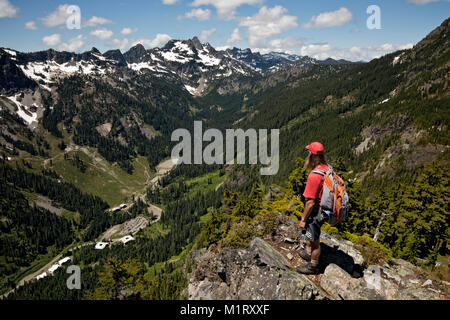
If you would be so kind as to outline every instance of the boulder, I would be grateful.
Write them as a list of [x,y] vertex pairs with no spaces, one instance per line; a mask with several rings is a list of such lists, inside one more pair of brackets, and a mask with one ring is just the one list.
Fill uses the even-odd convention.
[[344,270],[335,264],[329,264],[321,278],[320,283],[321,287],[329,294],[332,299],[339,300],[339,299],[346,300],[380,300],[384,298],[373,289],[367,287],[366,281],[354,278]]

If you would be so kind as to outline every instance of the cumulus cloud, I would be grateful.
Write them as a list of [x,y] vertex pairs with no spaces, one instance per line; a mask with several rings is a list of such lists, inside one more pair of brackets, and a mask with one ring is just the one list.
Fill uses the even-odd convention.
[[133,29],[129,28],[126,27],[125,29],[124,27],[120,33],[124,35],[128,35],[132,33],[137,32],[138,30],[137,28]]
[[208,9],[204,10],[204,9],[199,8],[197,9],[193,9],[185,14],[184,16],[179,16],[178,19],[188,18],[192,19],[196,19],[200,21],[202,21],[209,20],[211,16],[211,11]]
[[291,54],[300,54],[300,50],[303,42],[301,40],[290,37],[286,38],[279,38],[271,40],[267,42],[265,47],[257,48],[252,48],[252,52],[259,52],[262,54],[266,54],[272,52],[281,52]]
[[[67,21],[72,14],[71,10],[68,10],[71,5],[67,4],[62,4],[64,5],[59,5],[57,9],[49,14],[49,15],[41,19],[42,23],[47,27],[53,27],[62,26],[66,25]],[[113,21],[101,17],[93,16],[82,25],[85,27],[95,27],[100,25],[109,24]]]
[[86,27],[93,27],[106,24],[111,24],[112,22],[112,21],[105,18],[94,16],[90,18],[85,24]]
[[35,30],[37,29],[36,25],[34,21],[30,21],[26,23],[25,24],[25,28],[31,30]]
[[105,40],[111,38],[114,33],[112,33],[114,32],[105,28],[99,28],[101,29],[97,29],[90,32],[91,35],[95,36],[100,39],[103,40]]
[[228,44],[236,43],[242,41],[242,38],[240,34],[239,28],[235,28],[232,32],[230,36],[227,41]]
[[300,50],[301,55],[303,56],[307,56],[312,57],[316,59],[323,60],[329,57],[330,57],[330,53],[333,48],[330,44],[326,43],[314,43],[316,44],[311,44],[303,46]]
[[199,36],[199,38],[200,40],[205,42],[208,41],[211,36],[217,31],[216,28],[212,28],[214,29],[204,30],[203,30]]
[[116,48],[118,48],[121,50],[126,49],[129,43],[129,40],[126,38],[122,38],[124,39],[112,39],[108,44],[108,46]]
[[9,17],[10,18],[15,17],[17,13],[19,10],[18,8],[13,6],[9,1],[10,0],[0,0],[0,18],[5,18]]
[[281,6],[277,6],[270,8],[263,6],[256,14],[250,17],[241,18],[239,26],[248,27],[248,41],[251,46],[255,46],[257,47],[265,44],[266,39],[272,36],[278,35],[298,26],[297,19],[299,19],[295,16],[286,15],[288,10]]
[[147,48],[151,48],[158,47],[165,45],[168,41],[172,39],[169,35],[165,34],[157,34],[155,38],[153,39],[140,39],[136,41],[131,45],[134,46],[138,44],[141,44]]
[[62,43],[59,47],[59,50],[64,51],[74,52],[79,50],[80,49],[84,46],[86,42],[86,38],[82,35],[81,34],[76,37],[72,38],[67,42],[66,43]]
[[54,27],[62,25],[65,25],[68,18],[69,18],[70,14],[67,9],[71,6],[68,4],[62,4],[64,5],[59,5],[58,8],[47,16],[43,18],[41,18],[42,23],[47,27]]
[[48,46],[52,47],[56,46],[61,43],[61,35],[59,34],[55,34],[47,36],[46,36],[42,38],[43,43]]
[[386,54],[401,50],[409,49],[413,47],[413,43],[401,44],[395,44],[387,43],[376,46],[366,46],[362,47],[354,46],[350,48],[340,48],[334,47],[326,43],[320,43],[316,44],[310,44],[302,47],[300,53],[320,60],[331,58],[338,60],[343,59],[351,61],[369,61],[375,58],[378,58]]
[[341,26],[346,24],[352,21],[352,14],[347,8],[343,7],[338,10],[331,12],[323,12],[317,16],[313,16],[310,21],[302,25],[305,29],[318,28],[325,28],[330,27]]
[[175,4],[180,0],[162,0],[162,3],[166,5],[171,5]]
[[246,4],[249,5],[257,5],[263,3],[264,0],[194,0],[190,5],[194,7],[197,7],[205,5],[210,5],[215,7],[217,11],[217,14],[220,19],[233,19],[236,13],[236,9],[241,6]]

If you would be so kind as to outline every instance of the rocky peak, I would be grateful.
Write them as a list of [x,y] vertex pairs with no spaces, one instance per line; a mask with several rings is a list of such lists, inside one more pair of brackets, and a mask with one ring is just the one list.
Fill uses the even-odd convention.
[[89,51],[92,53],[96,54],[101,55],[101,52],[95,47],[91,47],[93,48]]
[[202,50],[203,48],[203,47],[199,39],[195,36],[191,41],[194,46],[197,50]]
[[104,53],[103,56],[104,57],[118,62],[118,66],[127,66],[127,63],[125,58],[119,49],[115,49],[117,50],[110,50]]
[[125,53],[123,55],[127,62],[132,63],[136,63],[141,61],[143,57],[147,55],[147,52],[145,48],[141,43],[137,44],[133,47],[131,48]]

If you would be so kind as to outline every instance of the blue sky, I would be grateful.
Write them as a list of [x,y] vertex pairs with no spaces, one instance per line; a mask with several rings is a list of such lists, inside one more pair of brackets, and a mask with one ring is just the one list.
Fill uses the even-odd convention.
[[[311,56],[322,59],[329,57],[353,60],[368,60],[396,50],[411,47],[450,16],[450,0],[384,0],[380,1],[352,0],[343,1],[329,0],[304,1],[272,0],[132,0],[82,0],[58,1],[42,0],[36,1],[0,0],[0,46],[27,52],[52,49],[82,52],[94,46],[103,51],[119,48],[124,52],[137,43],[141,43],[146,47],[162,46],[170,39],[188,39],[198,35],[203,42],[209,42],[217,48],[231,47],[250,48],[260,52],[281,51]],[[368,29],[366,22],[370,15],[366,12],[369,5],[378,5],[381,13],[381,29]],[[67,9],[71,5],[79,6],[81,14],[81,24],[79,29],[67,29],[66,22],[68,18]]]

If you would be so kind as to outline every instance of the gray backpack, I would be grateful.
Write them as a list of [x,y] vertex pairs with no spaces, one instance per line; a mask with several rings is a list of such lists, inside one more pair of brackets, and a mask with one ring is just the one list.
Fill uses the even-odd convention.
[[322,176],[323,186],[323,190],[320,205],[320,212],[325,216],[329,216],[328,223],[333,226],[347,219],[349,210],[349,199],[343,179],[336,174],[331,166],[329,166],[329,171],[317,170],[318,169],[311,171]]

